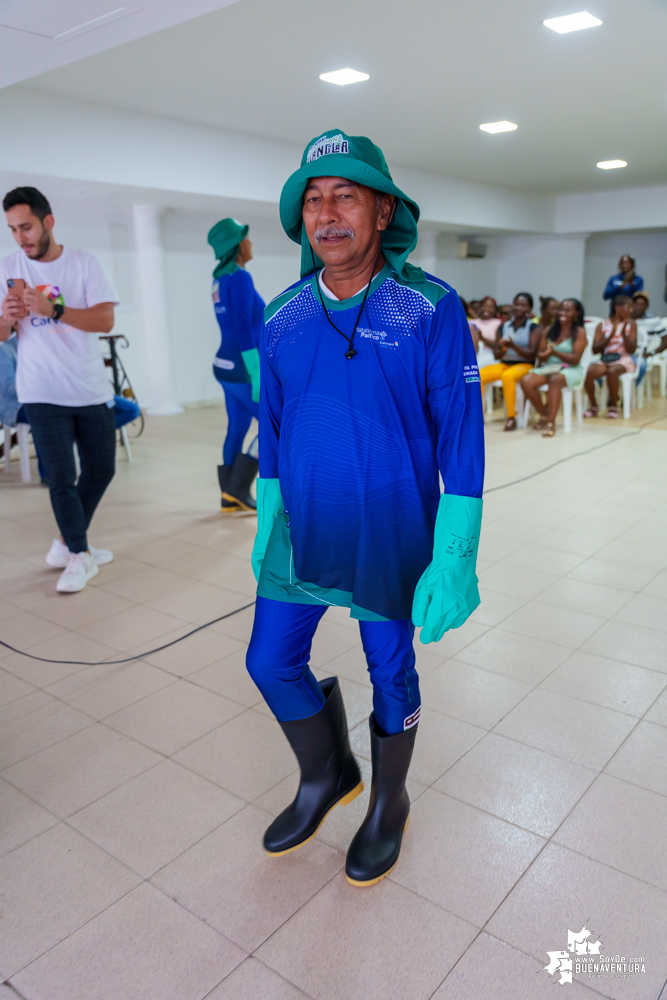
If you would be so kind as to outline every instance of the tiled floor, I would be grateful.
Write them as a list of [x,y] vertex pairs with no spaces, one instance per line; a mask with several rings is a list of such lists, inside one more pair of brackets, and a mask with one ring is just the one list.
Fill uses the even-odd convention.
[[[151,419],[129,466],[120,452],[118,474],[94,521],[93,542],[112,548],[117,556],[81,595],[57,595],[43,560],[55,531],[46,492],[37,485],[22,486],[15,468],[0,484],[0,639],[48,660],[44,663],[0,648],[0,984],[0,1000],[460,1000],[538,1000],[553,995],[559,974],[549,977],[547,952],[567,949],[567,933],[588,927],[606,955],[641,956],[646,970],[633,979],[576,976],[564,994],[576,999],[667,1000],[667,401],[658,401],[626,422],[604,422],[546,441],[529,431],[505,436],[499,418],[487,424],[488,472],[479,571],[483,603],[467,624],[435,645],[417,648],[425,707],[408,785],[414,808],[401,859],[393,875],[372,890],[353,889],[343,880],[344,852],[365,811],[367,795],[331,814],[315,840],[297,854],[271,860],[260,849],[263,828],[290,799],[296,784],[295,759],[243,667],[253,609],[217,623],[160,652],[149,651],[252,600],[253,517],[224,520],[217,511],[216,472],[224,414],[220,408],[191,410],[179,418]],[[370,691],[355,623],[334,610],[317,632],[312,661],[318,676],[340,675],[356,752],[368,784]],[[661,413],[666,419],[633,436],[622,437]]]

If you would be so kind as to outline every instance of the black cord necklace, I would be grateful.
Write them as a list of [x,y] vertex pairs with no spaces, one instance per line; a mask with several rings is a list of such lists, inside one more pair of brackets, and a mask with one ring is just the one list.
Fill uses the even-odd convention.
[[311,255],[313,263],[315,280],[320,300],[327,319],[336,332],[344,338],[348,343],[348,351],[344,354],[348,360],[354,357],[357,353],[353,346],[354,339],[361,316],[364,308],[371,284],[375,276],[375,270],[377,266],[381,252],[379,251],[374,263],[370,279],[366,287],[362,302],[352,333],[350,337],[343,333],[332,320],[326,307],[321,290],[319,277],[315,265],[315,260],[313,250],[311,245]]

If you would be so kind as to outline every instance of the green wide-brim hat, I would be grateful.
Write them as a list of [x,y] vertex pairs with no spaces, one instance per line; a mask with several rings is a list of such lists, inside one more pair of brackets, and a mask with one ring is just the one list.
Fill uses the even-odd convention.
[[217,276],[233,263],[238,254],[238,246],[247,236],[249,227],[232,218],[228,218],[220,221],[213,226],[208,234],[207,241],[213,249],[216,258],[220,261],[213,274]]
[[379,192],[392,195],[397,199],[395,211],[390,225],[382,234],[382,250],[389,263],[402,276],[418,280],[424,274],[405,261],[416,245],[418,236],[417,225],[420,213],[418,205],[394,184],[383,153],[371,140],[363,136],[349,136],[339,129],[331,129],[311,141],[304,151],[300,168],[289,177],[282,190],[280,201],[280,216],[283,227],[288,237],[302,246],[301,277],[324,265],[310,247],[302,217],[303,198],[309,180],[315,177],[330,176],[341,177],[366,186]]

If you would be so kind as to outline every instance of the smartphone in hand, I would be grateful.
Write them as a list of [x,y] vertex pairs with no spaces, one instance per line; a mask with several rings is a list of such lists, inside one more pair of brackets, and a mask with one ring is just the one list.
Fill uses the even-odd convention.
[[16,278],[10,278],[7,280],[8,294],[18,297],[23,303],[24,297],[26,285],[24,279]]

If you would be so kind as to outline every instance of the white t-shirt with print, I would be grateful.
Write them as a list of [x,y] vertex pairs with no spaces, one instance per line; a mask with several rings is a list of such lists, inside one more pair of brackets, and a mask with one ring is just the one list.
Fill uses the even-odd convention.
[[[106,372],[98,338],[95,334],[83,332],[63,322],[56,323],[51,319],[32,312],[18,322],[18,361],[16,384],[19,403],[48,403],[65,406],[84,406],[105,403],[113,398],[113,388]],[[52,300],[74,309],[85,309],[104,302],[118,303],[117,292],[101,261],[90,252],[65,247],[57,259],[50,262],[30,260],[22,250],[0,261],[0,299],[7,295],[7,278],[22,278],[30,287],[39,289]]]

